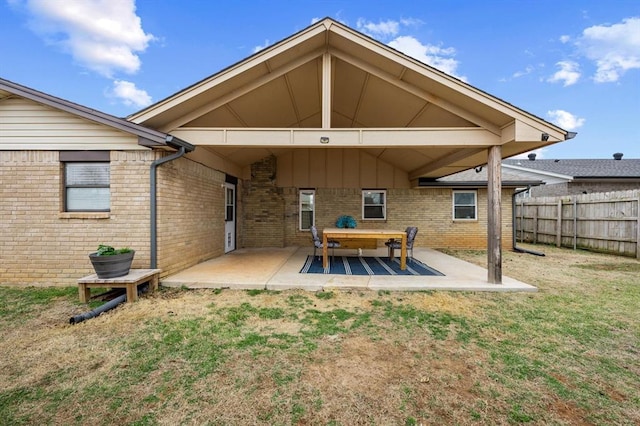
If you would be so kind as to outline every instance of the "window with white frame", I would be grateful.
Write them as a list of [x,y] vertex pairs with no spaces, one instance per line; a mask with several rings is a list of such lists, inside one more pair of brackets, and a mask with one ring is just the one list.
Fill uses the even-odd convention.
[[363,220],[382,220],[386,219],[386,190],[368,189],[362,190],[362,216]]
[[299,230],[310,230],[315,222],[315,190],[311,189],[303,189],[299,191]]
[[464,191],[458,190],[453,192],[453,220],[477,220],[477,191]]
[[64,204],[63,211],[68,212],[110,212],[110,171],[109,152],[96,151],[98,152],[64,152],[59,155],[63,166]]

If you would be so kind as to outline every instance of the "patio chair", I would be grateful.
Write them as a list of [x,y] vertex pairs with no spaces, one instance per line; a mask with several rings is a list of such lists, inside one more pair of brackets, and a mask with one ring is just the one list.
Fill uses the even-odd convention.
[[[322,239],[318,236],[318,232],[316,227],[314,224],[311,228],[311,233],[314,246],[314,252],[313,256],[316,257],[316,253],[317,249],[323,249],[323,244]],[[335,248],[340,248],[340,244],[338,241],[330,240],[327,243],[327,248],[332,248],[332,257],[334,257],[335,252]]]
[[[409,254],[409,261],[413,260],[413,251],[414,241],[418,231],[418,227],[407,227],[405,231],[407,235],[406,247]],[[388,248],[388,256],[391,257],[391,250],[396,249],[401,250],[401,241],[396,239],[391,239],[384,243]]]

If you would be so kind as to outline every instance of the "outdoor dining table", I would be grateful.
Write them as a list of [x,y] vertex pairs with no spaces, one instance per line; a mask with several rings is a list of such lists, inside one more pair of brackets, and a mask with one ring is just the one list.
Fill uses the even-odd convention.
[[[323,267],[328,268],[328,240],[353,239],[382,239],[387,240],[392,239],[401,241],[400,267],[401,271],[406,269],[406,261],[407,249],[406,245],[407,237],[406,232],[401,230],[372,229],[352,228],[323,228]],[[393,250],[391,250],[391,258],[393,258]]]

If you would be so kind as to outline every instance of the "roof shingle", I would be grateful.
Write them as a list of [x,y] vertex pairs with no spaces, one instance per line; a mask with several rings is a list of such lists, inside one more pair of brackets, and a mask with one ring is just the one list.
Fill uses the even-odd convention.
[[623,159],[619,160],[609,159],[538,159],[534,160],[522,159],[505,159],[502,164],[524,168],[537,171],[559,174],[569,176],[574,178],[640,178],[640,159]]

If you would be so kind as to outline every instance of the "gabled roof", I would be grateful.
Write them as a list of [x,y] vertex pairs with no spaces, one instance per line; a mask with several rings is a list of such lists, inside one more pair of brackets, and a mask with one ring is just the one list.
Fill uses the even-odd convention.
[[[312,129],[334,132],[342,147],[363,149],[375,157],[409,173],[410,178],[422,176],[439,177],[486,163],[487,147],[501,144],[504,158],[559,142],[575,135],[557,126],[377,41],[330,18],[325,18],[295,34],[128,117],[130,121],[175,134],[242,167],[248,166],[257,156],[276,155],[300,147],[317,146],[317,136],[305,131]],[[291,129],[291,136],[280,137],[264,130]],[[237,130],[250,129],[255,137],[246,145],[247,134]],[[367,130],[371,136],[350,132],[346,130]]]
[[[321,127],[320,117],[321,113],[322,56],[327,53],[335,57],[331,95],[333,128],[374,127],[443,127],[441,121],[446,121],[450,126],[489,127],[497,133],[501,127],[509,124],[515,116],[521,116],[543,124],[566,136],[567,132],[557,126],[504,101],[332,19],[327,17],[293,35],[128,117],[133,122],[144,122],[156,126],[182,126],[196,119],[199,124],[206,122],[205,115],[217,127]],[[231,113],[210,114],[224,107],[231,109]],[[180,116],[189,110],[189,117]],[[198,112],[190,111],[193,107],[199,108]],[[215,99],[214,105],[206,104]]]
[[137,124],[128,121],[57,97],[36,90],[10,81],[5,79],[0,78],[0,102],[6,99],[17,96],[63,111],[94,122],[108,126],[139,137],[139,144],[144,146],[153,147],[170,146],[174,148],[181,146],[185,146],[189,152],[195,148],[187,143],[166,133]]
[[583,179],[640,179],[640,159],[622,159],[618,160],[612,159],[537,159],[533,160],[523,159],[507,159],[503,161],[503,166],[517,170],[526,170],[570,178],[574,180]]

